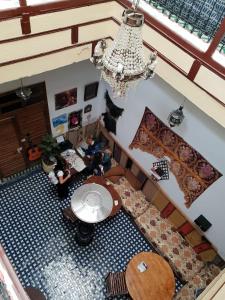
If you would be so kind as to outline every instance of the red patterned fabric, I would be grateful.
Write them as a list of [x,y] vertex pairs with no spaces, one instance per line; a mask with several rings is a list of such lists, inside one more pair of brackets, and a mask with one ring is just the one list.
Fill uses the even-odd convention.
[[198,152],[183,140],[180,136],[175,133],[160,120],[146,107],[143,117],[135,136],[130,146],[131,149],[138,148],[159,158],[166,156],[170,158],[170,169],[174,174],[181,189],[184,193],[185,203],[186,207],[190,207],[193,202],[214,182],[223,175],[217,170]]

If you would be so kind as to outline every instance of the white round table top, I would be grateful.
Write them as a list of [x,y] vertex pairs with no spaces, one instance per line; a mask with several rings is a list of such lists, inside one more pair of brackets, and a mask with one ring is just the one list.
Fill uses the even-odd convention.
[[76,189],[72,197],[71,202],[71,206],[72,210],[77,217],[82,221],[89,223],[96,223],[102,221],[107,218],[110,214],[112,210],[113,206],[113,201],[112,197],[110,193],[106,188],[101,185],[93,183],[85,184]]

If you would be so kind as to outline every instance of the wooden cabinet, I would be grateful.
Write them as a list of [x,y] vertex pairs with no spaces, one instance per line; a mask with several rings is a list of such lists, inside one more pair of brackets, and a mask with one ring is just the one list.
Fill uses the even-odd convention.
[[39,144],[43,135],[48,132],[49,132],[50,128],[48,112],[46,91],[44,82],[30,86],[32,93],[31,98],[25,101],[16,96],[16,91],[11,91],[0,95],[0,173],[0,178],[5,177],[21,171],[30,165],[30,163],[27,157],[27,150],[29,146],[27,139],[27,134],[29,134],[31,139],[34,144]]

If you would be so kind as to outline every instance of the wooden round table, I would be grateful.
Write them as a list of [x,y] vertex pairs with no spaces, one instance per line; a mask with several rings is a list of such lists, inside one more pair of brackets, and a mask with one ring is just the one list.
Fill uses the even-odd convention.
[[[158,300],[172,300],[175,290],[175,280],[174,275],[171,268],[167,262],[163,258],[157,254],[149,252],[141,252],[136,255],[132,258],[128,264],[126,271],[125,277],[127,286],[129,293],[133,300],[147,300],[151,299]],[[144,272],[140,272],[138,268],[139,264],[143,262],[147,265],[147,269]]]

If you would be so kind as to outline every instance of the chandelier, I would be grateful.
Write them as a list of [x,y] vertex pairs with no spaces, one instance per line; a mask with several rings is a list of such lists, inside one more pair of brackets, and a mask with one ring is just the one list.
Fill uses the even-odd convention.
[[20,87],[17,91],[16,89],[16,94],[17,96],[25,101],[27,101],[30,97],[32,93],[32,90],[29,88],[23,86],[23,83],[21,78],[20,81]]
[[95,65],[97,69],[101,69],[101,77],[112,87],[113,95],[116,96],[125,96],[127,90],[131,87],[136,85],[140,79],[146,79],[153,78],[157,61],[157,51],[151,54],[148,62],[145,61],[142,37],[142,28],[144,21],[144,16],[136,11],[139,0],[133,0],[132,9],[125,9],[122,16],[122,23],[116,37],[111,46],[107,48],[107,44],[105,40],[99,41],[95,47],[93,55],[90,60]]

